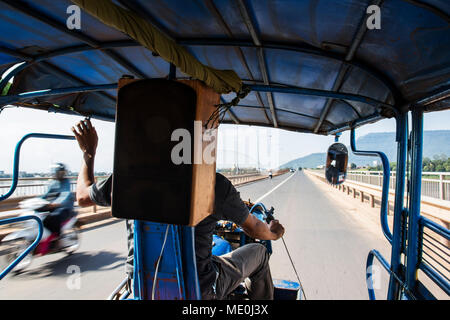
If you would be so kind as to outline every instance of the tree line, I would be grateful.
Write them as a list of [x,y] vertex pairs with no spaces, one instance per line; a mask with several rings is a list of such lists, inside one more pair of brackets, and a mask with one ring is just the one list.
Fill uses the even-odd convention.
[[[423,172],[450,172],[450,158],[444,154],[439,155],[434,155],[431,160],[429,157],[424,157],[422,163],[422,168]],[[373,171],[382,171],[382,165],[380,164],[376,166],[369,166],[364,170]],[[396,162],[390,162],[390,170],[395,172],[396,168]],[[350,167],[352,170],[357,168],[356,164],[351,163]]]

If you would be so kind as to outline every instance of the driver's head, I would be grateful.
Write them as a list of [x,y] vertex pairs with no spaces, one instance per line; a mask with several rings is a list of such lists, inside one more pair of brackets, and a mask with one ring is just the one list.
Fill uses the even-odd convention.
[[51,173],[54,178],[58,180],[61,180],[65,178],[66,174],[66,168],[64,164],[60,163],[56,163],[51,166]]

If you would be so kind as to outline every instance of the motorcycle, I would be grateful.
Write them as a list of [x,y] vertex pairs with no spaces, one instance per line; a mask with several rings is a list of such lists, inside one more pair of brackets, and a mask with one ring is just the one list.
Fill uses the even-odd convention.
[[[79,232],[76,226],[77,219],[76,215],[73,215],[62,223],[60,235],[59,237],[44,227],[42,238],[36,248],[25,257],[20,262],[14,269],[15,273],[23,272],[31,263],[34,256],[51,254],[52,253],[64,252],[71,256],[79,247],[80,243],[79,238]],[[11,233],[4,237],[0,244],[2,254],[8,265],[14,261],[35,239],[38,233],[38,229],[35,222],[30,219],[19,224],[20,230]],[[19,203],[19,207],[24,211],[21,215],[30,215],[29,211],[33,211],[32,215],[37,216],[42,222],[52,212],[47,209],[50,202],[42,198],[31,198],[23,201]]]

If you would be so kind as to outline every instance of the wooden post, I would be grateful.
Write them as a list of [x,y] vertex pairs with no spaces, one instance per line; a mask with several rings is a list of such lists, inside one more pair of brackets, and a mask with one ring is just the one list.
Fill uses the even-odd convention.
[[356,190],[354,187],[352,191],[353,191],[353,198],[356,198]]
[[373,209],[375,206],[375,199],[374,195],[371,194],[370,197],[370,204]]
[[362,191],[360,191],[360,198],[361,202],[364,202],[364,192]]

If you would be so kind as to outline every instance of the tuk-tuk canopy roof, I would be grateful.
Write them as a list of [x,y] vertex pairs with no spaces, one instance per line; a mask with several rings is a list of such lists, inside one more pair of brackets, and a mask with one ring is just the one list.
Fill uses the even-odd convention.
[[[393,0],[381,1],[345,0],[210,0],[196,1],[174,0],[116,0],[114,4],[135,14],[155,28],[162,35],[180,47],[209,70],[223,70],[236,77],[251,92],[225,113],[222,122],[275,127],[296,131],[329,134],[388,117],[412,105],[422,106],[428,111],[450,108],[450,36],[449,21],[450,3],[446,0]],[[146,48],[135,39],[82,10],[80,29],[69,29],[72,2],[68,0],[0,0],[0,73],[9,72],[0,83],[0,91],[13,75],[14,83],[0,98],[0,106],[10,104],[59,112],[79,114],[114,121],[115,112],[116,82],[125,74],[136,78],[197,77],[179,65],[175,72],[164,55]],[[368,29],[366,19],[377,14],[367,8],[374,4],[380,7],[380,29]],[[222,93],[222,102],[231,102],[237,92]]]

